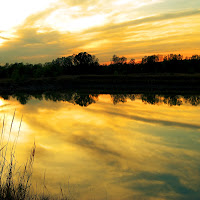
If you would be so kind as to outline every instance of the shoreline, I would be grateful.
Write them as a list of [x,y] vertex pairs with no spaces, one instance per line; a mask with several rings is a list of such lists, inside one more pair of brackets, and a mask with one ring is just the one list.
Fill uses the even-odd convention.
[[90,92],[103,93],[105,94],[110,93],[143,93],[147,92],[154,93],[161,93],[180,94],[200,94],[200,74],[136,74],[129,75],[72,75],[53,77],[22,80],[18,81],[14,81],[10,79],[0,79],[0,93],[5,93],[10,94],[18,92],[34,93],[37,92],[41,93],[51,91],[80,91],[88,93]]

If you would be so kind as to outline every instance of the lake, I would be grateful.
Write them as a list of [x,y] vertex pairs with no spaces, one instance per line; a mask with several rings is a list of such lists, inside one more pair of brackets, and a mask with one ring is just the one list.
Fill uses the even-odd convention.
[[157,199],[193,199],[200,199],[200,96],[168,96],[133,94],[88,94],[68,93],[54,94],[48,93],[44,95],[20,95],[4,96],[0,99],[1,121],[5,118],[5,138],[7,138],[14,111],[15,115],[11,135],[11,142],[16,139],[22,115],[23,115],[22,124],[17,143],[15,157],[18,167],[26,162],[35,140],[36,152],[33,169],[32,185],[38,193],[42,192],[53,195],[64,193],[69,195],[71,199],[92,200],[104,200]]

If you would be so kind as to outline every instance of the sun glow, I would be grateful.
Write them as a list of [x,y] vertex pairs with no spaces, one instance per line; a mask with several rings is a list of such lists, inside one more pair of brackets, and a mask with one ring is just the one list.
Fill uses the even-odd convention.
[[0,3],[0,63],[4,64],[7,62],[47,62],[64,54],[69,55],[79,51],[89,51],[91,50],[97,54],[100,62],[108,62],[112,54],[123,55],[131,55],[137,59],[141,59],[143,57],[136,57],[136,55],[150,54],[167,52],[174,53],[175,51],[182,54],[185,48],[190,52],[196,51],[199,55],[200,9],[200,3],[196,1],[193,2],[184,0],[182,4],[173,3],[173,1],[161,0],[104,0],[100,1],[94,0],[90,1],[72,0],[11,0],[5,0]]
[[117,5],[122,5],[132,2],[132,0],[119,0],[117,1],[116,1],[112,4]]
[[0,106],[3,106],[5,104],[3,99],[0,99]]
[[47,8],[51,4],[57,1],[58,0],[33,0],[35,1],[19,0],[15,1],[11,0],[7,0],[5,1],[1,1],[0,12],[0,20],[1,18],[0,26],[0,30],[3,31],[7,31],[21,24],[28,16],[32,14],[40,11]]
[[57,10],[53,13],[46,19],[44,24],[53,28],[60,31],[79,32],[92,27],[102,25],[104,24],[106,19],[106,15],[96,14],[97,15],[78,17],[73,17],[75,16],[71,13],[75,13],[70,10],[66,9],[60,9],[58,10]]

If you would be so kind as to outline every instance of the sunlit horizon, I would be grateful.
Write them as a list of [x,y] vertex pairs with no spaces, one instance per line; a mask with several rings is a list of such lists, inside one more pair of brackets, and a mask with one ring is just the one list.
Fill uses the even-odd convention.
[[32,1],[19,0],[19,1],[8,0],[1,3],[0,14],[1,19],[5,19],[0,22],[0,63],[27,62],[31,63],[48,62],[58,57],[67,56],[85,51],[99,58],[100,63],[108,63],[114,54],[127,57],[129,59],[133,58],[139,60],[146,55],[160,54],[165,55],[172,53],[179,53],[189,57],[195,54],[200,54],[200,50],[199,46],[200,42],[199,36],[200,32],[200,2],[195,1],[191,2],[184,0],[173,1],[159,0],[144,0],[140,1],[120,0],[116,1],[112,0],[102,1],[95,0],[91,1],[51,0],[43,0],[42,2],[38,0]]

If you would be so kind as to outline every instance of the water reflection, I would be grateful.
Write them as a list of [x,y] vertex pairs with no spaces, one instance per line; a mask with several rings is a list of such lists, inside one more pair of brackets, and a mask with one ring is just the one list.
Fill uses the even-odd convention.
[[[35,94],[29,94],[19,93],[12,95],[0,95],[3,99],[7,100],[11,97],[15,98],[23,105],[27,104],[29,100],[33,98],[37,99],[41,101],[44,99],[47,100],[56,101],[54,102],[60,101],[64,101],[75,104],[85,107],[97,102],[98,100],[98,96],[101,94],[89,94],[83,93],[69,92],[65,93],[59,92],[45,92],[47,93]],[[192,104],[190,105],[196,106],[200,104],[200,95],[189,95],[185,96],[175,95],[168,95],[146,94],[110,94],[113,104],[115,105],[119,103],[123,103],[127,102],[127,100],[135,101],[135,99],[140,99],[143,101],[142,102],[154,105],[159,104],[167,104],[171,106],[179,106],[185,103]]]
[[[199,199],[200,193],[200,115],[199,96],[157,95],[139,94],[115,94],[107,95],[75,93],[58,93],[4,96],[2,100],[1,113],[6,113],[8,122],[12,118],[13,112],[16,107],[16,117],[13,127],[17,127],[23,114],[23,122],[16,153],[20,164],[27,156],[34,140],[36,141],[36,155],[34,167],[33,185],[42,185],[45,169],[46,171],[46,183],[48,190],[54,193],[60,190],[60,184],[64,190],[67,186],[68,176],[72,185],[78,185],[79,199],[83,200],[94,199],[98,200],[102,199],[119,200],[142,199],[146,200],[153,199],[174,199],[178,200],[187,199]],[[27,103],[22,105],[20,101]]]

